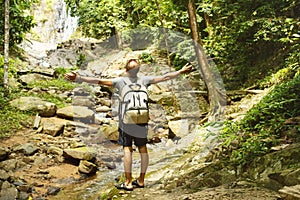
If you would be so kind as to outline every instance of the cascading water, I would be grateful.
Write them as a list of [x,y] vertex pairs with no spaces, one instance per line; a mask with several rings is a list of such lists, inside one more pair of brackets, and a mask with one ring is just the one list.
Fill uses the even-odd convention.
[[63,42],[69,40],[74,32],[76,31],[78,23],[78,17],[72,17],[67,9],[66,3],[62,0],[41,0],[38,4],[34,4],[31,9],[31,15],[33,15],[36,23],[36,27],[32,28],[31,32],[26,35],[26,40],[19,46],[24,49],[30,59],[31,68],[35,68],[36,66],[45,67],[49,67],[52,65],[47,61],[47,51],[56,49],[58,44]]
[[72,17],[67,9],[66,3],[62,0],[52,1],[41,0],[41,2],[33,8],[33,14],[37,25],[32,29],[32,33],[28,36],[33,39],[44,43],[57,44],[62,42],[68,40],[77,28],[78,17]]
[[65,0],[58,0],[58,1],[55,6],[55,23],[54,27],[57,32],[56,37],[55,36],[54,40],[60,42],[65,41],[69,39],[76,29],[78,24],[78,17],[74,17],[70,16],[70,10],[67,10],[67,7],[65,2],[63,1]]

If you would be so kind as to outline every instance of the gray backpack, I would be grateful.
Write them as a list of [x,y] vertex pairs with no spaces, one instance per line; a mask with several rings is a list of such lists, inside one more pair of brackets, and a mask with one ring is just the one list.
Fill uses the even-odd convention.
[[125,124],[147,124],[149,120],[148,94],[146,86],[143,85],[140,79],[137,80],[136,83],[131,82],[129,79],[125,78],[124,79],[125,86],[122,89],[120,95],[120,103],[119,108],[120,120]]

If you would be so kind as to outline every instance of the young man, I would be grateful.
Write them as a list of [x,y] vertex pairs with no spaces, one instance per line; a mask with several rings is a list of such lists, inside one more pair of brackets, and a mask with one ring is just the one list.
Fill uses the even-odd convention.
[[[122,184],[116,185],[117,188],[126,190],[131,191],[133,190],[133,186],[143,188],[144,184],[145,175],[148,167],[149,159],[146,143],[147,143],[147,137],[148,129],[147,124],[137,124],[139,125],[131,124],[123,124],[120,119],[119,126],[119,139],[118,144],[123,145],[124,159],[124,168],[126,181]],[[70,81],[87,82],[87,83],[104,85],[117,88],[120,93],[128,80],[133,83],[137,82],[138,78],[143,85],[147,87],[151,84],[153,84],[172,79],[184,73],[190,72],[192,68],[191,66],[185,66],[181,69],[175,72],[171,72],[161,76],[152,76],[138,77],[138,73],[140,68],[140,65],[137,59],[131,59],[127,61],[125,68],[126,72],[126,77],[120,77],[112,79],[105,79],[89,77],[82,77],[77,74],[73,72],[65,74],[65,78]],[[137,146],[140,154],[141,162],[140,176],[136,180],[132,181],[132,164],[133,140],[136,147]]]

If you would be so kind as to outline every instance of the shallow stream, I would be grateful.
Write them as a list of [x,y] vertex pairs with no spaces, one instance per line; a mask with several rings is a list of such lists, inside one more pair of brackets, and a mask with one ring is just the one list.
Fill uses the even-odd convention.
[[[98,171],[96,175],[90,178],[83,181],[71,184],[62,190],[55,196],[50,197],[47,199],[52,200],[96,200],[100,198],[103,193],[107,192],[117,183],[116,181],[123,173],[123,163],[117,163],[117,168],[112,170],[107,169],[100,171]],[[179,158],[184,154],[180,153],[172,154],[168,153],[166,147],[162,147],[162,145],[157,144],[155,145],[148,145],[149,152],[150,162],[148,170],[148,175],[146,179],[146,184],[151,185],[158,181],[164,173],[163,173],[174,160]],[[136,150],[133,153],[133,178],[138,177],[139,173],[140,165],[139,154]],[[116,153],[122,154],[121,147],[118,147],[121,149],[116,149]]]

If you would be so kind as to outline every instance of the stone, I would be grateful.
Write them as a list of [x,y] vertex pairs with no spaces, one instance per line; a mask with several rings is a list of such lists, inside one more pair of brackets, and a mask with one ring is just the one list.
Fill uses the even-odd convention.
[[78,87],[73,90],[75,96],[82,96],[80,97],[86,96],[90,96],[90,92],[89,92],[85,89],[81,87]]
[[287,200],[300,200],[300,185],[296,185],[294,186],[289,186],[291,187],[286,186],[279,190],[279,192],[281,195],[282,199]]
[[107,99],[101,98],[100,100],[99,98],[99,103],[104,106],[110,107],[111,105],[111,99]]
[[0,170],[0,180],[4,180],[4,181],[8,179],[10,177],[9,172],[8,174],[5,170],[1,169]]
[[47,154],[51,154],[60,156],[63,155],[63,150],[60,148],[53,146],[49,147],[49,149],[47,150]]
[[119,137],[118,127],[118,123],[116,122],[112,122],[109,124],[104,124],[101,126],[99,132],[98,130],[98,134],[104,135],[108,140],[113,141],[117,141]]
[[187,119],[182,119],[180,120],[170,121],[168,124],[170,131],[177,137],[181,138],[189,134],[189,123]]
[[96,108],[95,111],[98,112],[107,112],[111,111],[111,108],[108,106],[100,106]]
[[13,100],[10,103],[10,105],[17,108],[22,111],[28,111],[37,112],[40,116],[45,117],[51,117],[55,115],[57,108],[57,106],[53,103],[52,103],[45,101],[38,97],[20,97],[20,98]]
[[47,188],[47,194],[50,195],[56,195],[61,189],[62,188],[50,186]]
[[15,187],[11,184],[9,182],[5,181],[2,185],[2,188],[0,194],[0,200],[13,200],[17,199],[18,195],[18,191],[16,187]]
[[64,149],[64,156],[67,157],[71,157],[75,159],[82,160],[92,161],[96,159],[96,151],[94,149],[86,147],[79,147],[81,148],[68,149]]
[[53,121],[44,121],[43,124],[43,133],[46,134],[56,137],[54,136],[57,136],[61,135],[64,131],[64,124],[52,122]]
[[32,73],[31,74],[27,74],[20,76],[19,80],[24,84],[27,84],[25,85],[33,83],[37,81],[50,80],[51,78],[52,77],[41,75],[42,74]]
[[78,120],[83,122],[92,123],[94,122],[94,111],[88,108],[89,107],[79,106],[68,106],[57,110],[57,116],[62,118]]
[[95,174],[97,170],[97,166],[93,163],[85,160],[81,160],[78,168],[78,171],[85,174]]
[[89,108],[93,108],[95,105],[95,103],[91,96],[74,96],[72,100],[72,105],[75,106],[85,106]]
[[30,156],[35,154],[39,149],[38,147],[31,143],[26,143],[24,144],[19,146],[15,148],[16,153],[17,152],[20,152],[24,154],[25,155],[26,155]]

